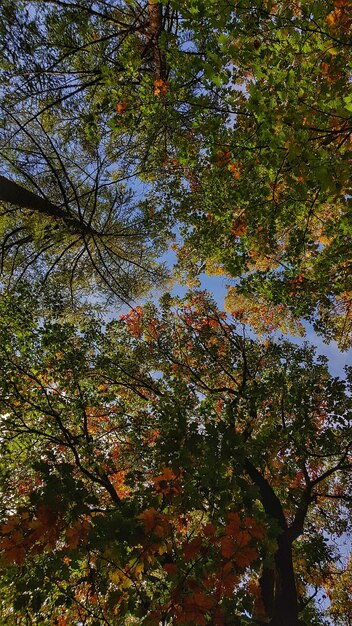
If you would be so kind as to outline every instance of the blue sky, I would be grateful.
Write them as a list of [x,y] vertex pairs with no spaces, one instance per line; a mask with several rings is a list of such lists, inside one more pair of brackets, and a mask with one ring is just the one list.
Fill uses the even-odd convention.
[[[300,345],[307,341],[315,346],[317,350],[317,354],[326,356],[329,361],[329,370],[332,375],[344,378],[345,376],[344,367],[347,365],[352,365],[352,349],[342,353],[339,349],[335,341],[331,341],[329,344],[325,343],[321,337],[315,332],[311,324],[305,322],[306,334],[303,338],[296,336],[285,336],[289,340]],[[225,286],[229,279],[221,276],[208,276],[204,274],[201,277],[201,288],[210,292],[221,309],[224,309],[224,299],[227,291]],[[176,285],[171,292],[175,295],[182,295],[186,293],[187,288]]]

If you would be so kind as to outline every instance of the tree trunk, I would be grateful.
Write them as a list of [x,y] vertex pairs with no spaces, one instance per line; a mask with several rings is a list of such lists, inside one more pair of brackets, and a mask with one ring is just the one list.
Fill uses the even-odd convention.
[[274,604],[274,610],[272,619],[270,623],[271,626],[299,626],[299,617],[297,595],[292,558],[292,546],[284,531],[278,538],[278,549],[275,556],[276,576]]
[[157,80],[164,78],[162,69],[163,65],[163,56],[158,45],[158,41],[162,28],[162,5],[156,0],[148,0],[148,15],[149,19],[148,36],[153,49],[153,58],[155,69],[155,76]]
[[267,617],[272,619],[267,623],[271,626],[299,626],[299,616],[297,595],[292,558],[292,541],[289,535],[289,530],[281,504],[273,489],[264,477],[247,458],[244,465],[245,471],[258,488],[260,494],[260,498],[268,518],[276,521],[280,529],[280,533],[278,537],[278,548],[275,555],[275,581],[272,614]]
[[10,180],[0,175],[0,201],[6,202],[14,205],[18,207],[26,209],[35,213],[39,213],[48,217],[65,222],[74,233],[91,234],[97,234],[91,227],[76,217],[71,215],[66,211],[50,202],[50,201],[40,196]]

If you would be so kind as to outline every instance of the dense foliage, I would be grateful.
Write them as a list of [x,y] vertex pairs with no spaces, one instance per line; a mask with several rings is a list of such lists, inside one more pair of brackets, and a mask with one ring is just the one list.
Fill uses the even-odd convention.
[[43,275],[58,270],[71,285],[94,282],[126,300],[152,269],[145,248],[155,255],[170,234],[171,225],[177,223],[184,238],[179,246],[180,271],[194,279],[202,270],[241,279],[230,291],[228,307],[234,309],[233,296],[244,299],[249,321],[255,300],[271,310],[278,326],[285,329],[284,316],[309,318],[327,338],[335,338],[343,349],[351,345],[350,220],[351,96],[350,32],[352,17],[349,0],[289,2],[218,2],[198,0],[166,3],[148,2],[11,2],[2,5],[3,50],[1,104],[4,121],[1,136],[2,169],[61,209],[59,217],[47,208],[47,221],[37,206],[7,209],[3,217],[3,252],[7,271],[13,279],[39,263]]
[[[0,507],[1,625],[131,625],[298,626],[351,626],[351,561],[342,546],[351,529],[351,371],[344,380],[330,376],[327,361],[306,344],[299,348],[277,333],[303,335],[308,320],[326,341],[333,339],[343,351],[351,346],[351,46],[352,9],[349,0],[240,0],[231,3],[226,0],[3,0],[0,9],[0,202],[1,502]],[[161,258],[170,247],[178,258],[172,274],[192,289],[182,300],[165,294],[159,304],[136,299],[165,284],[168,275]],[[198,285],[203,274],[224,276],[228,287],[224,313]],[[120,303],[134,307],[119,316]]]
[[147,623],[245,624],[250,623],[297,624],[298,613],[305,624],[323,624],[310,599],[333,579],[334,551],[327,538],[342,535],[349,523],[351,400],[344,382],[330,377],[324,359],[315,359],[313,349],[272,342],[258,343],[248,338],[201,292],[194,292],[182,302],[166,299],[161,312],[153,306],[137,308],[102,329],[92,317],[80,328],[53,319],[38,323],[27,293],[25,308],[20,299],[4,302],[1,344],[3,460],[2,479],[4,486],[2,538],[0,544],[5,565],[3,611],[9,623],[22,623],[19,615],[25,614],[30,623],[80,623],[128,623],[127,615]]

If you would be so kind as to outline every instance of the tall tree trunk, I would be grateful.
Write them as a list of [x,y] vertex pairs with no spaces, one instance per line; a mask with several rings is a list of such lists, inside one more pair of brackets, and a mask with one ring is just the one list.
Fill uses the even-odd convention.
[[0,201],[6,202],[18,207],[53,218],[55,220],[62,220],[74,233],[91,234],[97,234],[92,228],[83,221],[74,216],[70,215],[67,211],[55,205],[48,200],[40,196],[10,180],[5,177],[0,175]]
[[278,538],[278,549],[275,556],[276,576],[274,603],[274,611],[270,626],[298,626],[299,622],[299,616],[297,595],[292,558],[292,544],[288,539],[287,535],[284,531]]
[[149,20],[148,35],[153,51],[153,58],[155,69],[155,76],[157,80],[163,78],[163,68],[164,60],[158,42],[162,27],[162,5],[156,0],[148,0],[148,14]]
[[275,556],[275,581],[272,614],[267,617],[272,619],[267,623],[271,626],[299,626],[299,617],[297,593],[295,582],[292,558],[292,541],[290,537],[290,533],[281,504],[273,489],[264,477],[247,458],[244,465],[244,470],[258,488],[263,506],[268,517],[274,520],[279,525],[280,531],[278,538],[278,547]]

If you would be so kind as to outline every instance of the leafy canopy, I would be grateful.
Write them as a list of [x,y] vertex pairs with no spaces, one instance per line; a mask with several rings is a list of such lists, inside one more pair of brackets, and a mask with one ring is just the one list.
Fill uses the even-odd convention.
[[1,528],[3,612],[9,624],[22,624],[26,614],[33,623],[115,623],[178,624],[243,624],[249,623],[326,624],[324,616],[312,602],[313,594],[332,586],[336,555],[326,536],[340,537],[350,527],[351,399],[346,383],[329,375],[324,357],[315,358],[313,348],[269,341],[259,343],[245,336],[237,323],[229,322],[205,292],[193,292],[183,301],[166,299],[160,311],[153,305],[135,309],[103,328],[92,316],[79,326],[52,318],[39,321],[29,297],[2,301],[1,353],[2,361],[2,523]]
[[[350,35],[352,16],[349,0],[259,1],[190,0],[148,1],[3,0],[0,9],[0,239],[1,465],[0,543],[2,616],[7,625],[117,625],[314,626],[350,624],[350,560],[341,563],[342,540],[351,529],[351,374],[344,381],[330,376],[326,360],[316,357],[313,348],[267,338],[276,332],[304,334],[304,321],[310,320],[325,340],[334,339],[343,351],[351,345],[351,95]],[[229,286],[224,313],[207,294],[193,289],[182,301],[165,295],[159,306],[135,301],[167,278],[159,256],[171,244],[178,257],[175,276],[196,287],[201,273],[223,275]],[[109,323],[94,317],[93,306],[133,301],[136,307]],[[247,334],[248,325],[258,334],[256,340]]]
[[194,281],[201,272],[225,274],[230,283],[228,310],[237,310],[232,298],[243,300],[250,321],[256,317],[253,301],[269,309],[280,329],[287,331],[283,316],[309,320],[326,339],[335,339],[342,350],[350,347],[351,325],[350,247],[351,69],[350,47],[351,9],[348,0],[289,2],[217,2],[200,0],[165,2],[72,2],[3,2],[0,21],[6,42],[1,65],[3,126],[0,141],[3,172],[63,209],[65,219],[38,223],[33,210],[6,209],[2,218],[3,254],[6,260],[5,275],[18,278],[39,262],[39,276],[57,272],[72,289],[93,286],[126,299],[153,283],[154,257],[170,238],[170,228],[176,225],[183,239],[177,243],[180,275]]

